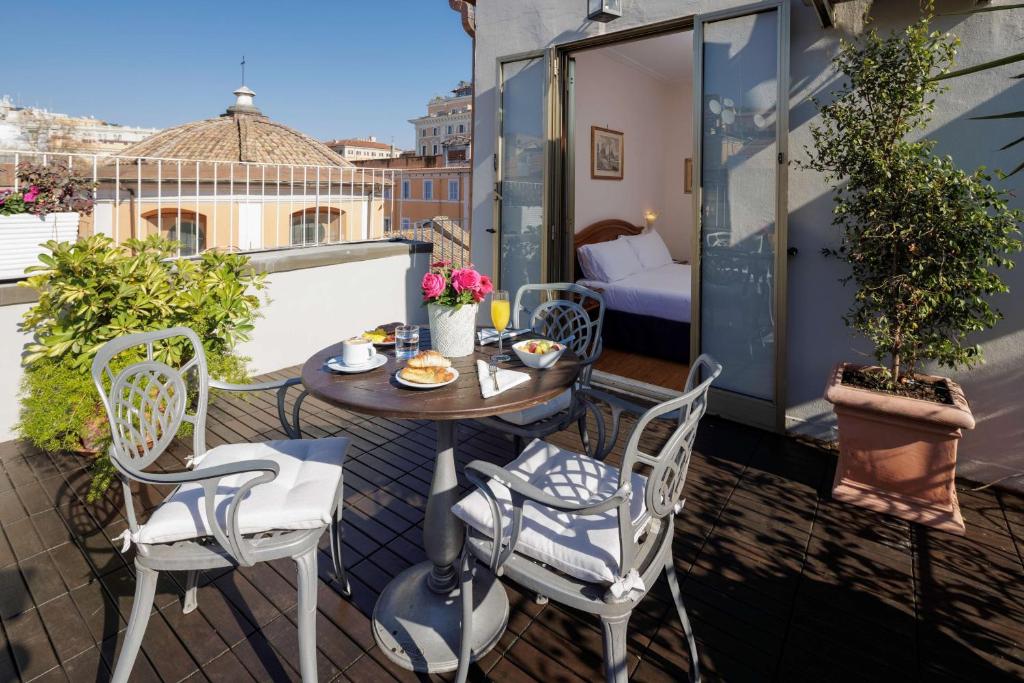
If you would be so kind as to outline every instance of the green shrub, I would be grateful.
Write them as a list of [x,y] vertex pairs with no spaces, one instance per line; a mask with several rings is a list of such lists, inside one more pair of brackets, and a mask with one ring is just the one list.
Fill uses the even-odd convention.
[[[184,326],[193,329],[203,342],[211,376],[234,382],[247,381],[246,359],[236,353],[237,342],[248,339],[261,302],[257,292],[264,288],[265,275],[252,273],[244,255],[209,251],[194,260],[172,258],[177,244],[154,236],[143,240],[130,240],[119,247],[107,236],[97,235],[71,243],[47,242],[50,253],[39,256],[43,264],[29,269],[30,277],[21,284],[36,290],[40,299],[23,317],[22,329],[34,337],[25,349],[25,376],[21,389],[20,436],[47,450],[79,450],[84,443],[109,441],[102,408],[90,375],[92,359],[104,343],[125,334]],[[189,361],[187,342],[177,338],[154,348],[156,358],[173,366]],[[109,465],[100,461],[93,470],[97,496],[112,479]],[[124,366],[136,358],[120,356],[117,361]]]
[[820,122],[810,128],[814,143],[806,167],[823,173],[835,190],[834,224],[841,229],[841,246],[825,252],[847,263],[857,287],[852,308],[844,320],[872,341],[878,362],[886,366],[879,388],[893,390],[913,377],[922,362],[931,361],[950,368],[968,367],[981,361],[980,347],[966,342],[967,335],[994,326],[1002,317],[988,297],[1009,290],[995,270],[1015,265],[1008,254],[1022,248],[1017,237],[1023,214],[1008,207],[1008,193],[993,187],[983,167],[970,173],[957,168],[952,159],[934,154],[935,141],[913,136],[929,123],[937,94],[943,89],[935,79],[952,66],[958,40],[929,29],[931,3],[926,4],[926,17],[903,32],[883,39],[874,29],[854,43],[844,41],[833,65],[846,79],[829,104],[819,104]]

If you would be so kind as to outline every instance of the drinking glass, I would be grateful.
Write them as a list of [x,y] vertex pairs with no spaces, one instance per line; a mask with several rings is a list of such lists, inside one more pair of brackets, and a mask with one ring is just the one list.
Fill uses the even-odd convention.
[[492,293],[491,308],[491,319],[494,327],[498,334],[498,354],[493,357],[494,362],[505,362],[510,360],[510,356],[503,352],[503,333],[508,325],[510,317],[510,312],[509,293],[505,290],[497,290]]
[[419,348],[420,330],[418,325],[401,325],[396,327],[395,332],[395,354],[397,359],[405,359],[413,357],[419,353]]

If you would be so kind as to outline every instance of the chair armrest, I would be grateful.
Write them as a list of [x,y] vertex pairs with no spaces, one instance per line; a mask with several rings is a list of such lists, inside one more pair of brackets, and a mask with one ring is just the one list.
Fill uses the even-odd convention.
[[271,390],[276,390],[278,415],[284,433],[291,439],[298,439],[302,437],[299,415],[302,403],[308,394],[308,390],[302,389],[295,401],[292,412],[291,420],[289,421],[285,403],[285,398],[289,388],[293,386],[298,386],[302,384],[301,378],[297,377],[246,384],[235,384],[213,379],[209,379],[209,388],[238,393]]
[[[166,474],[131,471],[128,475],[145,483],[163,485],[200,483],[204,492],[204,504],[208,528],[218,543],[240,566],[252,566],[251,552],[252,546],[243,536],[238,525],[238,515],[241,503],[247,496],[249,491],[257,485],[273,481],[279,474],[279,465],[274,461],[262,459],[252,460],[213,466],[187,471]],[[235,490],[226,514],[227,528],[222,527],[216,515],[216,495],[221,478],[246,473],[262,473],[245,482]]]
[[[647,413],[650,408],[602,391],[588,388],[580,390],[580,395],[593,404],[599,402],[608,405],[612,413],[612,429],[605,443],[603,439],[599,442],[597,452],[593,457],[603,461],[614,448],[619,436],[622,414],[626,413],[640,417]],[[655,419],[661,419],[678,422],[680,418],[679,409],[655,416]],[[600,411],[595,411],[595,414],[600,415]]]
[[[502,567],[515,551],[522,527],[523,507],[527,500],[554,509],[573,514],[597,514],[617,507],[630,498],[631,489],[628,484],[618,489],[615,493],[595,503],[581,504],[567,503],[544,492],[515,475],[494,464],[478,460],[470,463],[465,467],[465,475],[478,489],[488,502],[492,516],[491,556],[489,560],[489,569],[499,577],[502,573]],[[513,515],[508,546],[504,545],[503,520],[496,496],[488,484],[491,478],[510,489],[513,508]]]

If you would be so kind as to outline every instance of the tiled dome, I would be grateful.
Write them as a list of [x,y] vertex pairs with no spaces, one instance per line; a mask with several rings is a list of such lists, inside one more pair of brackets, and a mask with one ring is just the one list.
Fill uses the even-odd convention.
[[267,118],[252,103],[253,91],[243,86],[234,92],[237,101],[221,116],[189,123],[164,130],[124,149],[119,155],[168,159],[250,162],[277,164],[348,166],[352,164],[320,142],[302,133]]

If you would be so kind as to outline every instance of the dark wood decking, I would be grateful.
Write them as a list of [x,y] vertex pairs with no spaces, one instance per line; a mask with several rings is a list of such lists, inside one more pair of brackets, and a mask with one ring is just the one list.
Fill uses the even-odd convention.
[[[960,493],[969,535],[964,539],[908,525],[827,499],[834,464],[829,453],[720,420],[705,420],[687,486],[688,502],[677,523],[676,557],[707,680],[993,681],[1024,676],[1024,589],[1020,548],[1024,535],[1024,499],[998,492]],[[112,540],[126,527],[118,494],[112,491],[100,505],[83,503],[88,480],[81,458],[47,455],[15,442],[0,445],[0,681],[105,681],[123,635],[133,595],[131,552],[123,557]],[[349,602],[330,580],[329,558],[322,552],[318,618],[319,672],[321,680],[388,681],[418,678],[391,665],[375,647],[368,622],[376,596],[392,576],[423,557],[421,528],[434,448],[433,426],[351,415],[310,400],[304,405],[304,427],[311,436],[344,433],[353,438],[346,469],[345,552],[355,594]],[[294,572],[290,561],[204,576],[197,613],[181,614],[182,575],[164,575],[133,680],[297,680]],[[601,635],[594,620],[552,603],[542,607],[509,585],[513,609],[507,633],[474,673],[476,680],[561,682],[601,680]],[[662,580],[631,620],[630,668],[633,681],[683,681],[689,664],[683,638]],[[247,400],[217,399],[209,416],[209,445],[280,437],[270,395]],[[460,461],[481,458],[503,463],[513,456],[511,443],[468,425],[460,431]],[[178,443],[164,465],[176,469],[189,450]],[[565,432],[557,440],[574,447],[578,436]]]

